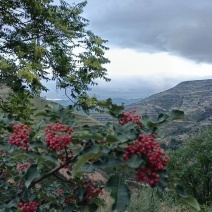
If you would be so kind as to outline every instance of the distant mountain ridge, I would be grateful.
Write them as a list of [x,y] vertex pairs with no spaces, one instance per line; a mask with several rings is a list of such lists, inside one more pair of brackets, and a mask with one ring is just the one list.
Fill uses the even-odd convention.
[[[161,131],[161,135],[166,137],[165,141],[179,142],[182,141],[190,135],[205,127],[212,127],[212,78],[207,80],[203,80],[187,81],[180,83],[176,86],[163,92],[155,94],[136,103],[131,104],[125,106],[125,111],[136,110],[138,114],[143,115],[148,115],[154,119],[162,112],[166,112],[171,110],[176,109],[184,111],[185,115],[184,120],[172,123],[167,124],[163,127]],[[107,116],[101,117],[101,113],[100,115],[93,115],[91,116],[100,121],[113,121]]]

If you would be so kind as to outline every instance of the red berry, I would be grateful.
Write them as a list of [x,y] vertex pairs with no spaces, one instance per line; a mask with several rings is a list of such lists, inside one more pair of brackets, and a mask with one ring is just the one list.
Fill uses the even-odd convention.
[[47,125],[46,129],[45,130],[46,137],[45,140],[46,142],[49,146],[49,148],[54,149],[58,151],[59,151],[68,145],[72,140],[72,139],[70,136],[70,135],[73,131],[73,128],[69,128],[67,125],[63,125],[59,123],[53,123],[55,124],[51,124]]

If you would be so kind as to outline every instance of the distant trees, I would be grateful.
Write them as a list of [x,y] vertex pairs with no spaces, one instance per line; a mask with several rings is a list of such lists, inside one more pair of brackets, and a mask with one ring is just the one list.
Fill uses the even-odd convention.
[[170,174],[178,180],[180,185],[184,187],[187,192],[195,197],[201,204],[210,203],[212,200],[212,128],[209,128],[201,134],[196,136],[192,139],[188,140],[184,147],[179,149],[175,151],[170,154],[170,161],[168,165],[168,170]]
[[104,57],[104,51],[109,49],[103,45],[106,41],[97,36],[87,29],[88,21],[80,16],[87,1],[77,4],[70,5],[62,0],[59,5],[54,5],[52,0],[1,0],[0,7],[0,82],[7,86],[15,92],[29,91],[34,95],[39,95],[40,91],[47,90],[41,80],[56,80],[58,88],[70,88],[70,93],[67,94],[73,99],[80,100],[77,102],[86,103],[82,100],[88,98],[86,93],[89,89],[90,85],[95,85],[95,79],[102,78],[107,81],[109,80],[106,76],[106,69],[102,66],[110,61]]

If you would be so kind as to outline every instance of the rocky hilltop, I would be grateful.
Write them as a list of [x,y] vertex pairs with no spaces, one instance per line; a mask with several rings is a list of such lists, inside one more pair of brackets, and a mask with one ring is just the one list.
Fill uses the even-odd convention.
[[173,147],[178,145],[182,141],[188,137],[196,133],[203,128],[207,127],[212,126],[212,79],[205,80],[187,81],[183,82],[172,88],[163,92],[153,95],[139,102],[125,107],[125,110],[128,111],[134,109],[136,109],[138,113],[144,115],[148,115],[153,118],[157,117],[159,113],[169,111],[173,109],[184,110],[185,116],[183,120],[172,123],[166,124],[166,126],[162,127],[161,134],[162,137],[165,137],[164,141],[168,141],[169,145]]
[[[167,112],[173,109],[183,110],[185,114],[185,119],[168,124],[161,129],[161,136],[164,137],[163,141],[169,142],[169,145],[176,145],[195,132],[197,132],[201,129],[205,127],[212,126],[212,79],[207,80],[185,81],[170,89],[160,93],[151,96],[139,102],[126,106],[124,110],[129,111],[135,109],[137,110],[138,114],[144,115],[148,115],[154,119],[162,112]],[[105,115],[101,116],[101,114],[93,117],[101,121],[112,121]]]

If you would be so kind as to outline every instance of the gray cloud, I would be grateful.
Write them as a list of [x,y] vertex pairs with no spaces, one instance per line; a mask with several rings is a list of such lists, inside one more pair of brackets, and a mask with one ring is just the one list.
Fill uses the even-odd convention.
[[[212,63],[212,26],[211,22],[212,18],[212,0],[128,0],[88,0],[88,4],[85,9],[85,17],[90,20],[90,29],[105,39],[108,39],[110,44],[122,48],[132,48],[144,52],[154,52],[165,51],[199,62],[203,62]],[[74,2],[80,2],[78,0]]]

